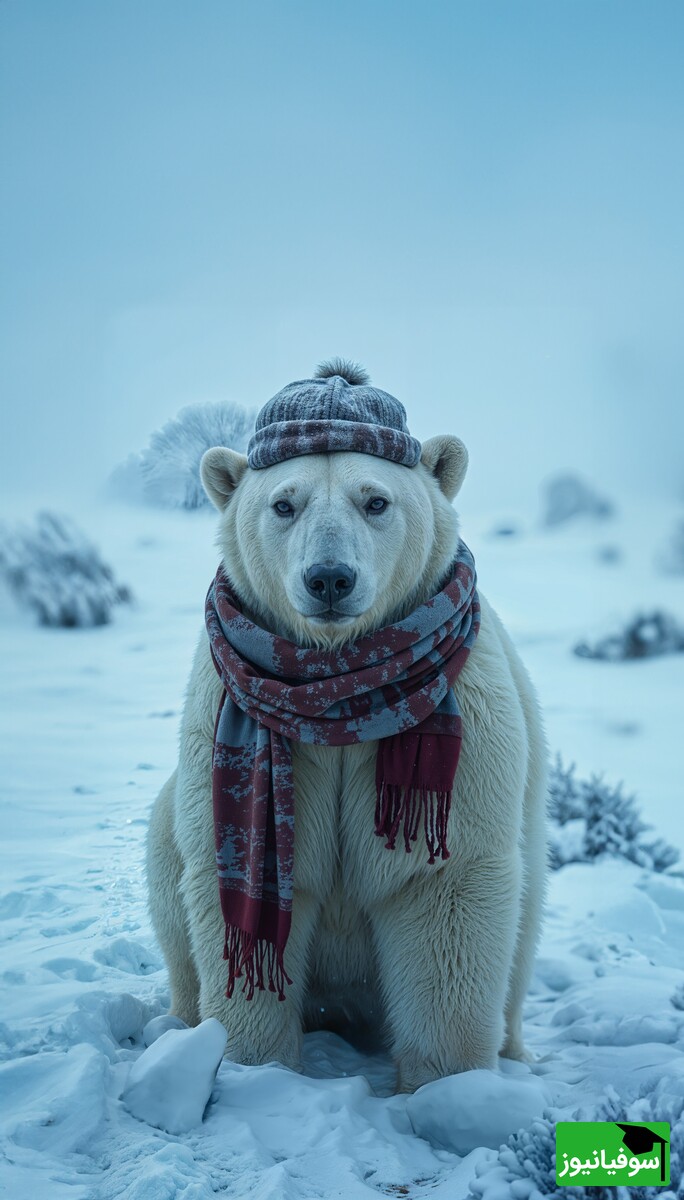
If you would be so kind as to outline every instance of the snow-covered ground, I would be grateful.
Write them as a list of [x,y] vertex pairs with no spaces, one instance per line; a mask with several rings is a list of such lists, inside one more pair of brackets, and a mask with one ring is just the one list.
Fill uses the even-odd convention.
[[[526,1040],[536,1059],[531,1066],[501,1063],[501,1075],[475,1072],[430,1086],[413,1098],[393,1095],[393,1071],[385,1056],[361,1053],[330,1032],[307,1036],[303,1075],[273,1065],[247,1069],[223,1060],[203,1122],[185,1134],[171,1135],[133,1117],[121,1099],[131,1067],[144,1050],[142,1029],[169,1004],[166,975],[146,910],[143,856],[150,805],[174,764],[182,697],[216,556],[210,515],[106,505],[73,514],[135,594],[136,606],[117,610],[112,626],[81,631],[39,629],[4,597],[0,611],[0,708],[7,737],[1,774],[3,831],[0,1112],[2,1119],[0,1194],[11,1200],[174,1200],[206,1200],[217,1195],[260,1200],[361,1200],[372,1195],[457,1200],[473,1195],[492,1200],[550,1194],[497,1149],[508,1134],[540,1117],[586,1119],[619,1109],[633,1119],[677,1119],[684,1105],[684,878],[676,868],[658,876],[619,859],[566,866],[552,876],[544,939],[526,1014]],[[684,621],[684,579],[656,574],[653,558],[674,524],[677,509],[663,505],[627,508],[614,520],[540,533],[528,516],[518,537],[494,537],[492,519],[465,514],[462,532],[475,553],[481,587],[506,621],[539,689],[551,745],[584,776],[598,770],[638,793],[645,818],[668,840],[684,848],[682,699],[684,655],[623,664],[594,662],[572,656],[571,646],[644,608],[663,607]]]

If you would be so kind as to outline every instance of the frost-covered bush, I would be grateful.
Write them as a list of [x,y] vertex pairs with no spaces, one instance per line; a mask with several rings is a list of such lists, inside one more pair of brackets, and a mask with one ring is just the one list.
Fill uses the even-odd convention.
[[139,454],[132,456],[113,473],[109,485],[116,495],[135,501],[142,498],[164,507],[194,509],[210,504],[200,480],[199,469],[202,457],[206,450],[216,446],[226,446],[241,453],[245,450],[254,425],[254,414],[233,402],[193,404],[184,408],[160,429],[151,435],[148,447]]
[[565,769],[559,756],[551,771],[549,785],[550,849],[552,869],[557,869],[567,863],[592,861],[604,854],[625,859],[655,871],[663,872],[679,860],[679,852],[661,838],[649,840],[644,836],[651,827],[642,821],[635,797],[624,793],[622,785],[612,786],[596,775],[587,781],[576,780],[574,764]]
[[[511,1136],[494,1159],[479,1165],[475,1179],[471,1181],[468,1200],[488,1200],[507,1195],[535,1200],[615,1200],[617,1189],[609,1186],[557,1186],[556,1180],[555,1122],[549,1118],[538,1118],[528,1129]],[[671,1125],[670,1154],[670,1187],[644,1186],[629,1186],[629,1200],[682,1200],[684,1196],[684,1119],[668,1098],[653,1093],[625,1107],[615,1095],[590,1115],[582,1112],[581,1119],[625,1122],[669,1121]]]
[[604,636],[592,644],[585,642],[578,643],[574,648],[576,656],[612,662],[680,652],[684,651],[684,630],[671,615],[660,610],[644,614],[639,614],[630,621],[623,630]]
[[[670,1126],[670,1187],[640,1186],[629,1186],[629,1200],[684,1200],[684,1089],[681,1076],[669,1074],[664,1070],[663,1075],[655,1084],[643,1089],[640,1097],[626,1105],[615,1090],[611,1087],[594,1115],[587,1117],[582,1112],[581,1119],[626,1123],[637,1122],[668,1122]],[[586,1188],[586,1193],[589,1197],[596,1189]]]
[[112,569],[103,561],[97,549],[69,518],[47,512],[39,513],[34,527],[0,527],[0,574],[21,606],[33,611],[42,625],[58,627],[83,627],[101,625],[110,622],[114,605],[132,600],[129,589],[116,582]]
[[555,527],[579,516],[586,516],[602,519],[613,515],[614,509],[612,502],[598,493],[588,484],[579,477],[572,474],[562,474],[549,479],[543,487],[543,507],[542,522],[547,527]]
[[555,1159],[555,1122],[546,1118],[538,1118],[529,1128],[509,1137],[507,1143],[499,1149],[497,1159],[481,1164],[475,1179],[471,1181],[468,1200],[486,1200],[489,1195],[499,1197],[503,1195],[530,1197],[534,1200],[543,1197],[552,1200],[582,1200],[586,1197],[593,1197],[597,1200],[614,1200],[614,1189],[606,1187],[557,1186]]

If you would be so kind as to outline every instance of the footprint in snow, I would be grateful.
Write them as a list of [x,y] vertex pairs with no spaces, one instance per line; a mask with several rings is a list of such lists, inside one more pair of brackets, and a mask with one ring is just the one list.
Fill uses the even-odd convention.
[[64,908],[64,901],[54,889],[44,888],[33,891],[11,892],[0,898],[0,920],[9,920],[19,917],[30,915],[42,915]]
[[95,922],[95,918],[84,918],[68,924],[44,928],[40,930],[40,935],[48,939],[60,936],[64,936],[83,931]]
[[101,976],[101,972],[92,964],[78,959],[73,959],[64,957],[51,960],[42,964],[43,968],[64,979],[72,979],[81,982],[90,982]]

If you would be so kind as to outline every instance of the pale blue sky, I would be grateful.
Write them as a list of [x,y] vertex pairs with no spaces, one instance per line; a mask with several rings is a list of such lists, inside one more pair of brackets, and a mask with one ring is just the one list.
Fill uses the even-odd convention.
[[339,353],[363,360],[376,382],[402,398],[417,436],[455,431],[469,444],[472,465],[463,505],[504,508],[533,502],[541,476],[562,466],[579,466],[606,485],[670,490],[684,487],[684,233],[684,5],[678,0],[487,0],[288,2],[205,0],[4,0],[0,4],[0,233],[2,252],[0,367],[6,431],[0,455],[3,494],[34,489],[57,505],[69,499],[79,478],[90,488],[185,402],[226,397],[258,405],[289,380],[306,376],[319,358]]

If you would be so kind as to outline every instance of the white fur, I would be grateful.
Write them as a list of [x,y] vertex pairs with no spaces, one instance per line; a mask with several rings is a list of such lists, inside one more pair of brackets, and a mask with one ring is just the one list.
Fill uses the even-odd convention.
[[[449,826],[450,859],[430,867],[420,839],[411,853],[387,850],[373,832],[375,742],[338,748],[292,743],[295,796],[295,892],[292,929],[284,959],[293,982],[283,1003],[267,990],[248,1003],[239,990],[227,1001],[222,919],[216,873],[211,798],[211,752],[215,717],[221,689],[203,632],[198,646],[183,714],[179,767],[160,793],[150,827],[148,871],[152,917],[170,970],[173,1012],[189,1023],[216,1016],[228,1029],[228,1056],[242,1062],[299,1064],[302,1029],[349,1020],[383,1026],[399,1066],[399,1086],[408,1092],[433,1079],[463,1070],[495,1066],[497,1052],[524,1058],[521,1010],[531,974],[544,896],[546,865],[546,747],[533,688],[500,621],[482,595],[482,631],[455,686],[463,719],[463,744]],[[201,468],[206,489],[221,512],[219,547],[247,613],[268,628],[307,645],[335,645],[400,617],[439,588],[458,539],[457,517],[449,501],[461,483],[468,459],[459,439],[443,437],[425,442],[422,463],[411,469],[363,454],[306,455],[259,471],[249,471],[244,457],[222,447],[207,452]],[[345,563],[357,573],[356,585],[334,620],[312,616],[314,602],[302,583],[306,566],[324,561]],[[365,508],[370,497],[388,498],[387,510],[377,516]],[[293,516],[280,517],[271,508],[280,497],[293,504]]]

